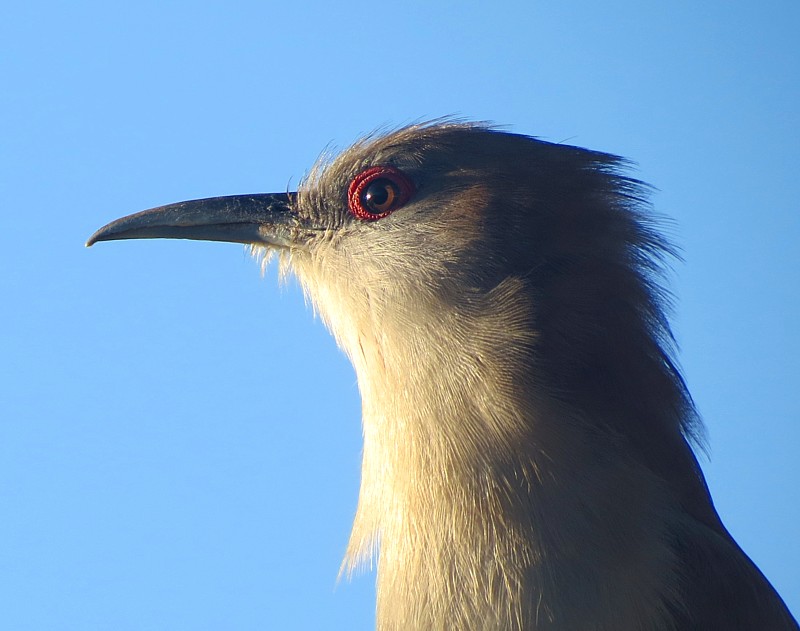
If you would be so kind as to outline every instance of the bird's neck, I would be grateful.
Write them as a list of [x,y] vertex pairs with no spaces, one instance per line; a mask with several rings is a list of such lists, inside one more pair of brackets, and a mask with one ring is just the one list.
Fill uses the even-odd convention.
[[[368,321],[327,319],[355,365],[363,398],[364,448],[361,491],[346,564],[350,568],[370,558],[378,548],[378,623],[380,629],[606,629],[661,628],[660,616],[675,587],[674,562],[663,527],[671,500],[658,479],[609,437],[594,433],[595,423],[546,394],[535,378],[536,345],[521,292],[509,281],[466,312],[445,309],[418,312],[413,325],[388,313],[381,314],[380,328]],[[658,578],[642,582],[638,576]]]

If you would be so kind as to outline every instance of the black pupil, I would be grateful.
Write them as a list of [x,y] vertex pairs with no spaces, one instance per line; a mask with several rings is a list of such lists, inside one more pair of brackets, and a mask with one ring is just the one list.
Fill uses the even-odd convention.
[[376,214],[386,212],[396,192],[394,183],[385,178],[379,178],[369,184],[363,195],[363,200],[365,209]]

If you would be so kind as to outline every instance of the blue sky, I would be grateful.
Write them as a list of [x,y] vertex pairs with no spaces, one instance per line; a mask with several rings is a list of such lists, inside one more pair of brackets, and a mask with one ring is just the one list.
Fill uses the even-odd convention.
[[250,2],[18,3],[0,9],[0,201],[5,228],[0,232],[0,352],[0,606],[4,629],[39,630],[369,629],[373,623],[374,575],[336,584],[358,491],[360,447],[359,400],[353,371],[292,283],[280,289],[273,269],[262,279],[256,263],[237,245],[177,241],[125,242],[83,248],[84,241],[98,226],[124,214],[181,199],[291,188],[326,145],[344,146],[377,127],[452,114],[507,125],[509,130],[621,154],[638,163],[636,175],[658,188],[654,201],[685,257],[670,279],[677,305],[674,323],[688,382],[709,429],[710,455],[703,463],[718,509],[732,533],[782,593],[793,612],[800,615],[800,458],[800,308],[799,47],[797,2],[612,2],[508,2],[492,9],[456,2],[365,3]]

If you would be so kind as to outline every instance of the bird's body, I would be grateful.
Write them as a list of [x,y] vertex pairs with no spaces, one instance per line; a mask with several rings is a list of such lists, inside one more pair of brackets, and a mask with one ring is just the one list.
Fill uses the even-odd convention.
[[296,273],[311,300],[355,366],[363,401],[364,451],[359,505],[345,563],[348,570],[379,551],[377,625],[384,631],[449,629],[626,631],[704,629],[778,630],[798,628],[778,595],[726,531],[716,513],[689,441],[701,430],[692,402],[674,362],[658,274],[669,248],[653,229],[642,185],[620,174],[621,161],[611,156],[465,124],[439,123],[412,127],[362,142],[312,172],[296,196],[241,196],[174,205],[114,222],[90,240],[168,236],[240,241],[280,252],[282,264]]

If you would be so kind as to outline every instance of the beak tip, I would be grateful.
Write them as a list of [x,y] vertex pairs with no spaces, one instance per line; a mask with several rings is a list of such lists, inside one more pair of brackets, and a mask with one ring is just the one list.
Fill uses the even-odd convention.
[[125,230],[120,230],[118,225],[129,218],[125,217],[123,218],[112,222],[96,230],[85,242],[85,247],[89,248],[99,242],[113,240],[120,238],[127,238],[120,233],[124,234]]
[[103,240],[101,235],[102,229],[101,229],[90,236],[85,243],[86,248],[92,247],[96,242]]

